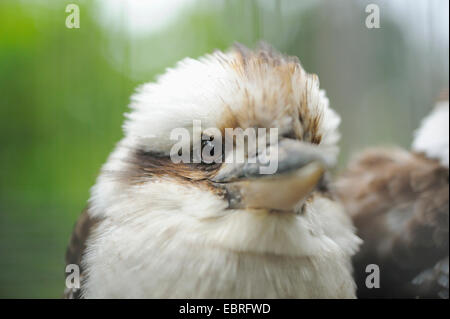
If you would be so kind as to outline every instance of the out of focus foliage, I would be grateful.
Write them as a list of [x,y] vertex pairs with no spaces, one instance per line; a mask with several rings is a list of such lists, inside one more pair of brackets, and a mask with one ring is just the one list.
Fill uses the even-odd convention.
[[[343,116],[341,166],[353,152],[367,145],[380,144],[398,144],[407,147],[420,120],[431,108],[434,97],[448,85],[448,44],[436,28],[435,13],[445,9],[448,29],[448,1],[429,1],[430,22],[415,27],[426,31],[416,36],[402,25],[385,1],[371,1],[379,4],[381,9],[381,29],[369,30],[364,26],[366,2],[357,0],[329,1],[303,1],[301,6],[296,0],[251,1],[191,1],[171,22],[152,32],[131,32],[127,26],[131,17],[124,14],[115,20],[101,18],[108,6],[105,1],[24,1],[2,0],[0,4],[0,285],[0,297],[60,297],[64,286],[64,253],[73,224],[89,198],[89,191],[103,162],[121,136],[121,125],[131,93],[138,84],[155,79],[156,75],[185,56],[197,57],[215,49],[226,49],[236,41],[253,47],[258,40],[265,40],[283,52],[298,56],[306,70],[318,74],[334,108]],[[65,8],[68,3],[80,4],[81,11],[81,29],[65,28]]]

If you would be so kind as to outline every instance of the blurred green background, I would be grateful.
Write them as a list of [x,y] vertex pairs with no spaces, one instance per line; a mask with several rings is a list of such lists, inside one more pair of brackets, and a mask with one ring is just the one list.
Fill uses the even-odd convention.
[[[64,285],[64,253],[74,222],[85,205],[99,168],[122,135],[121,124],[131,93],[138,84],[149,81],[185,56],[197,57],[215,49],[226,49],[236,41],[252,46],[261,38],[283,52],[298,56],[307,71],[318,74],[334,108],[343,116],[340,168],[352,154],[365,146],[377,144],[397,144],[408,147],[414,130],[424,115],[428,113],[440,91],[448,86],[448,0],[410,1],[405,0],[379,1],[343,0],[339,1],[239,0],[224,1],[190,0],[119,0],[75,1],[38,0],[20,1],[0,0],[0,285],[0,298],[61,298]],[[79,4],[81,11],[81,29],[65,28],[66,7],[70,3]],[[380,6],[381,29],[367,29],[365,7],[370,2]]]

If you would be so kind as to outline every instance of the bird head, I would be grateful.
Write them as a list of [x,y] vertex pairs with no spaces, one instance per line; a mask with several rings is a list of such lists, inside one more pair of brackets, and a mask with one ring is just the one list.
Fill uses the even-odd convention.
[[418,129],[416,130],[412,146],[413,151],[424,154],[429,158],[434,159],[439,161],[441,165],[448,168],[449,166],[449,106],[448,91],[442,95],[442,96],[433,109],[422,121]]
[[297,58],[287,57],[265,46],[253,51],[238,45],[227,52],[216,52],[196,60],[187,57],[152,83],[141,86],[133,97],[124,127],[125,136],[108,159],[92,192],[91,203],[92,213],[102,217],[120,218],[125,222],[133,221],[152,231],[169,236],[182,236],[186,242],[194,241],[208,242],[231,249],[275,252],[279,253],[291,251],[298,241],[309,234],[327,228],[328,213],[341,209],[327,194],[325,174],[337,159],[340,117],[330,108],[324,91],[320,90],[318,77],[304,71]]

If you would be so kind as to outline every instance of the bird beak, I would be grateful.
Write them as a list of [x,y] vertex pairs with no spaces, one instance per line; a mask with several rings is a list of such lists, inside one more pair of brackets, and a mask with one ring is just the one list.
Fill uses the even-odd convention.
[[[314,145],[291,139],[285,139],[267,149],[269,154],[259,154],[249,158],[243,163],[224,163],[216,175],[211,179],[217,186],[225,189],[228,197],[229,207],[237,209],[241,208],[267,209],[285,211],[292,211],[297,204],[308,196],[316,187],[328,167],[334,165],[334,160],[323,156],[328,152],[323,152],[322,146]],[[277,167],[271,174],[264,173],[268,166],[274,166],[274,160]]]

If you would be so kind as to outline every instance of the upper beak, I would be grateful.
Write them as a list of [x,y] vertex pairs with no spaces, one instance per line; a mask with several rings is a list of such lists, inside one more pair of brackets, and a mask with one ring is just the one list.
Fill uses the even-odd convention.
[[[328,167],[334,165],[334,157],[325,156],[328,152],[324,152],[323,147],[291,139],[284,139],[277,144],[270,146],[266,155],[258,154],[248,159],[243,163],[224,163],[219,171],[211,180],[221,187],[226,189],[230,208],[256,208],[287,211],[292,211],[297,204],[308,196],[316,187]],[[275,160],[276,169],[270,174],[264,174],[264,166],[273,165]]]

